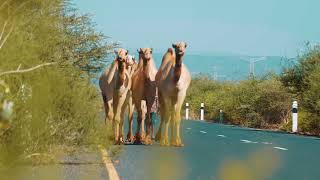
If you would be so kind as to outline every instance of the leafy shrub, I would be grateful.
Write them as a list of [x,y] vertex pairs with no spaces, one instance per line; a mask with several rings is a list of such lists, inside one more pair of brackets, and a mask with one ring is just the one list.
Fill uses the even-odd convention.
[[[225,122],[228,123],[241,125],[251,127],[265,127],[269,125],[285,123],[287,122],[290,110],[291,99],[290,94],[286,92],[280,81],[276,77],[272,76],[265,79],[250,79],[237,82],[217,82],[205,77],[198,77],[193,79],[186,99],[191,105],[191,115],[195,114],[199,114],[194,107],[199,107],[200,103],[204,101],[205,105],[206,119],[217,121],[219,118],[219,111],[221,108],[224,112]],[[194,116],[193,118],[198,118],[198,116]]]

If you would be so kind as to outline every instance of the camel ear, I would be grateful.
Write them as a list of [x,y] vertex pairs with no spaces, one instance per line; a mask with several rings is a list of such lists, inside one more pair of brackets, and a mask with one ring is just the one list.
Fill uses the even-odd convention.
[[176,44],[172,44],[172,47],[175,48],[176,48]]
[[185,41],[185,49],[187,47],[187,43]]
[[118,50],[116,49],[114,49],[114,53],[117,54],[118,52]]
[[127,49],[126,51],[126,55],[128,55],[129,51]]
[[150,52],[152,55],[153,49],[152,47]]

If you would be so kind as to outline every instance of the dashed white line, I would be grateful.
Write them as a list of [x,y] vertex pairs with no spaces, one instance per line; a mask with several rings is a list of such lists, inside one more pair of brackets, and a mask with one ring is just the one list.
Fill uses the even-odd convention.
[[257,143],[259,142],[255,142],[247,140],[243,139],[245,140],[239,140],[245,143]]
[[280,147],[273,147],[276,149],[287,151],[288,149]]
[[216,135],[219,137],[223,137],[223,138],[227,136],[223,135]]
[[262,143],[267,145],[272,144],[271,142],[262,142]]
[[191,128],[187,128],[187,130],[191,130]]
[[206,134],[208,132],[202,131],[200,131],[201,133]]

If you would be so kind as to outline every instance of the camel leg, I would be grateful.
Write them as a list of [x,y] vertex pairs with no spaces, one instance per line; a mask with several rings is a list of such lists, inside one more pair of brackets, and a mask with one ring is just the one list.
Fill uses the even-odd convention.
[[129,98],[128,113],[128,118],[129,128],[127,136],[127,141],[132,142],[134,141],[133,130],[133,116],[134,106],[132,101],[132,97],[131,94]]
[[174,146],[180,147],[184,146],[184,145],[181,140],[180,136],[180,132],[181,116],[181,110],[182,104],[184,100],[185,96],[185,93],[182,93],[178,95],[178,101],[176,105],[175,111],[173,115],[174,115],[174,120],[173,118],[174,124],[173,129],[174,134],[172,144]]
[[122,111],[122,107],[125,101],[126,97],[127,96],[120,96],[118,91],[117,93],[116,96],[117,97],[119,98],[114,98],[114,116],[114,121],[113,119],[114,127],[114,138],[115,144],[121,144],[120,134],[121,132],[119,131],[121,131],[120,127]]
[[161,129],[161,134],[160,145],[163,146],[169,146],[168,134],[170,122],[170,106],[167,102],[165,105],[164,114],[164,118],[162,119],[163,123]]
[[106,110],[107,108],[106,113],[106,117],[107,115],[106,120],[106,124],[111,121],[112,121],[114,117],[113,109],[112,105],[113,107],[112,101],[114,100],[109,100],[107,103]]
[[105,116],[106,116],[105,119],[105,124],[108,124],[109,121],[110,123],[113,119],[113,114],[112,103],[112,99],[108,101],[107,102],[107,98],[106,96],[102,94],[104,104]]
[[120,127],[119,125],[120,130],[119,141],[120,144],[124,144],[124,119],[126,110],[126,106],[124,104],[121,110],[120,117],[120,125],[119,123]]
[[158,93],[160,94],[158,94],[160,109],[160,124],[158,130],[156,134],[155,141],[160,141],[161,137],[161,130],[163,125],[165,113],[164,112],[164,108],[166,108],[162,105],[164,104],[163,101],[160,91]]
[[155,137],[155,141],[160,141],[161,137],[162,127],[164,123],[164,119],[165,115],[164,114],[164,110],[160,110],[160,124],[157,132]]
[[138,113],[137,122],[138,123],[135,136],[135,144],[140,144],[143,139],[140,132],[142,128],[142,116],[143,112],[141,108],[141,102],[137,102],[139,103],[136,103],[137,113]]
[[154,139],[155,139],[154,131],[156,130],[154,130],[155,122],[154,117],[155,119],[154,114],[156,113],[152,112],[150,113],[151,125],[151,138]]
[[145,139],[145,119],[147,110],[145,109],[147,108],[146,105],[145,101],[142,101],[141,106],[141,112],[142,110],[141,117],[141,133],[142,141],[146,140]]
[[147,102],[147,106],[146,121],[146,134],[145,143],[146,145],[150,145],[152,144],[151,133],[151,125],[152,127],[151,116],[150,118],[151,114],[151,109],[152,103],[150,106],[150,102]]

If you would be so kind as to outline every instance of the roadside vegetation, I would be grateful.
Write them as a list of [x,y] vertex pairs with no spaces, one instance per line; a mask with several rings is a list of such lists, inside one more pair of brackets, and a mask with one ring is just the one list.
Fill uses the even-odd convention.
[[0,7],[0,168],[7,167],[20,160],[44,153],[48,153],[58,146],[64,147],[79,146],[89,146],[108,143],[109,135],[107,127],[102,125],[101,108],[101,97],[91,81],[103,67],[116,44],[109,43],[107,37],[96,31],[88,15],[80,15],[68,0],[36,0],[20,1],[0,0]]
[[282,74],[278,75],[272,73],[268,74],[263,77],[249,77],[248,79],[237,82],[225,82],[215,81],[206,76],[200,76],[193,78],[192,82],[187,95],[186,102],[190,102],[190,115],[194,118],[199,119],[199,107],[201,102],[205,103],[205,118],[216,122],[220,121],[219,109],[223,110],[224,114],[224,123],[256,128],[262,128],[278,130],[291,131],[291,106],[293,101],[297,100],[299,104],[299,132],[314,135],[320,135],[320,65],[320,46],[312,47],[308,45],[303,55],[298,56],[298,61],[293,63],[288,67],[284,69]]

